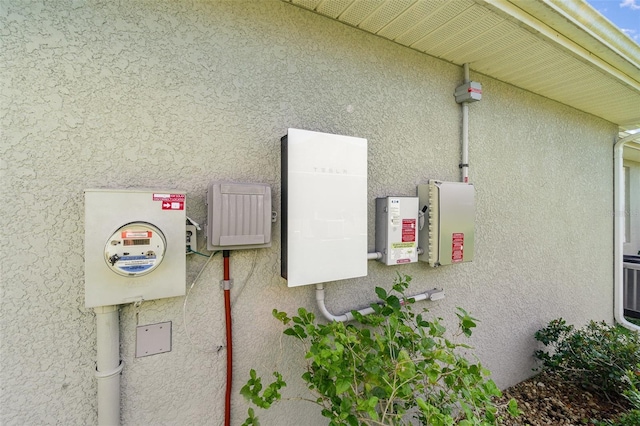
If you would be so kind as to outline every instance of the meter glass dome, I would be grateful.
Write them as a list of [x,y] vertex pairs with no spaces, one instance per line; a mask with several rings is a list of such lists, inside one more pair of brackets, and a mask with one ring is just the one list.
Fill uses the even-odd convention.
[[165,236],[157,227],[145,222],[134,222],[124,225],[115,231],[106,243],[104,253],[106,262],[110,269],[120,275],[133,277],[148,274],[160,265],[165,254],[166,246]]

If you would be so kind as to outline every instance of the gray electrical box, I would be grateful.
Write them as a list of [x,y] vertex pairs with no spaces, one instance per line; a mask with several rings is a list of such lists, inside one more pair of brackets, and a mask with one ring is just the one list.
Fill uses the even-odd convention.
[[472,184],[457,182],[444,182],[437,180],[431,180],[425,185],[418,185],[417,189],[420,209],[425,212],[427,232],[419,232],[419,246],[424,250],[419,260],[427,262],[434,267],[472,261],[474,254],[475,232],[475,192]]
[[481,100],[482,96],[482,88],[481,83],[471,81],[469,82],[457,87],[454,94],[457,103],[466,103],[475,102]]
[[271,189],[269,185],[256,183],[235,183],[213,182],[209,186],[207,196],[208,214],[206,234],[208,250],[229,250],[263,248],[271,246]]
[[376,199],[376,215],[375,248],[382,256],[379,261],[387,265],[394,265],[417,262],[418,258],[418,197],[387,197]]

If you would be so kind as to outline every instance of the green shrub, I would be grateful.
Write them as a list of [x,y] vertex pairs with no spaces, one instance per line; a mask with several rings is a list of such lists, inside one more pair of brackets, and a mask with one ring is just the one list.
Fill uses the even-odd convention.
[[618,325],[608,325],[603,322],[592,322],[580,329],[576,329],[560,318],[552,321],[544,328],[535,333],[535,338],[551,350],[537,350],[534,355],[543,362],[543,368],[559,373],[564,379],[571,380],[595,391],[611,396],[621,395],[629,388],[624,379],[630,367],[640,364],[640,338],[638,334]]
[[596,426],[636,426],[640,425],[640,365],[637,365],[635,370],[629,370],[622,379],[627,388],[623,392],[624,397],[628,400],[630,406],[629,410],[622,414],[617,420],[613,421],[608,420],[603,422],[596,422]]
[[[315,396],[311,401],[318,405],[322,415],[330,419],[329,426],[382,425],[401,425],[410,423],[412,417],[424,425],[496,425],[496,408],[491,399],[502,394],[489,377],[489,372],[477,362],[472,362],[460,354],[461,349],[468,352],[471,347],[452,341],[444,335],[446,331],[440,319],[428,320],[423,316],[426,311],[415,314],[412,309],[413,300],[405,297],[404,293],[411,278],[399,275],[390,293],[381,288],[376,288],[376,293],[383,303],[371,305],[375,312],[367,316],[352,312],[359,326],[334,321],[327,324],[317,323],[313,314],[302,308],[291,318],[285,313],[274,310],[274,316],[286,325],[285,334],[299,339],[305,346],[307,366],[302,378]],[[261,381],[251,369],[250,381],[240,390],[243,395],[260,407],[267,408],[282,396],[279,391],[285,384],[276,372],[276,380],[263,391]],[[470,336],[477,321],[459,307],[457,314],[459,321],[459,335]],[[244,425],[258,425],[256,415],[251,408]],[[509,403],[510,413],[518,413],[515,401]]]

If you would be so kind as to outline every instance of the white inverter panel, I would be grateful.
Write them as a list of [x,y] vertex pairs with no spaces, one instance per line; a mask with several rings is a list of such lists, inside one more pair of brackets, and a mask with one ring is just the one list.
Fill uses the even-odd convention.
[[291,287],[365,276],[367,272],[367,139],[295,129],[288,129],[288,134],[281,139],[282,157],[282,252],[281,273]]

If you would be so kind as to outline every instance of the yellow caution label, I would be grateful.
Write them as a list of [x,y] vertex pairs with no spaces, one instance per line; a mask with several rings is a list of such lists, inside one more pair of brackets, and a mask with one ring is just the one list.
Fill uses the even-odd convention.
[[416,242],[406,242],[402,243],[392,243],[391,245],[392,249],[402,249],[411,248],[415,247]]

